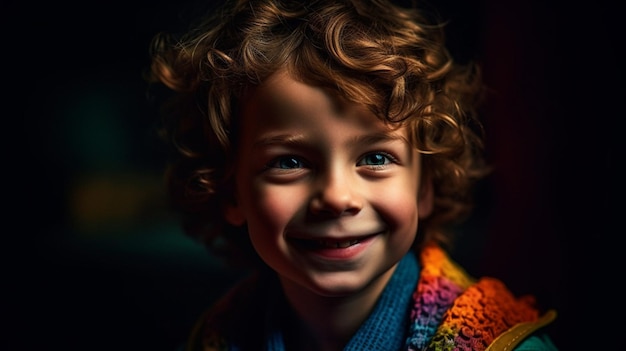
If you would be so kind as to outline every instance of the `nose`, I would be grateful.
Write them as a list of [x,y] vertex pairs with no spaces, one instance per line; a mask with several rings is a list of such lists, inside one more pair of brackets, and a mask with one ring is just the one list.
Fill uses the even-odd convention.
[[318,178],[317,185],[309,206],[312,214],[316,215],[337,216],[358,214],[363,206],[363,200],[358,191],[359,186],[358,179],[354,179],[350,175],[350,171],[340,170],[334,170],[325,174]]

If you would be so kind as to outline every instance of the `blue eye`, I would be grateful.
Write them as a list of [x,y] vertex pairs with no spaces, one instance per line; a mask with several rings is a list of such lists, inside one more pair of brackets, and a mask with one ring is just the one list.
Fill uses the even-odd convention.
[[381,166],[389,164],[393,162],[392,157],[384,153],[372,153],[364,156],[358,163],[359,166]]
[[281,157],[279,158],[274,160],[269,164],[268,165],[269,168],[290,169],[295,169],[302,168],[305,166],[303,162],[297,158],[295,157]]

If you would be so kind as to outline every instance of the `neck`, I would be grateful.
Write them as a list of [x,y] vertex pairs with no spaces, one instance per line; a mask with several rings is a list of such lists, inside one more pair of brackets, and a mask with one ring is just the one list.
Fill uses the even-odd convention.
[[317,294],[303,287],[285,279],[281,281],[286,297],[294,311],[298,322],[293,325],[297,330],[293,330],[293,338],[286,335],[285,337],[291,339],[287,343],[297,350],[307,350],[311,349],[328,351],[343,350],[346,345],[369,315],[393,273],[396,265],[366,287],[355,293],[349,295],[328,297]]

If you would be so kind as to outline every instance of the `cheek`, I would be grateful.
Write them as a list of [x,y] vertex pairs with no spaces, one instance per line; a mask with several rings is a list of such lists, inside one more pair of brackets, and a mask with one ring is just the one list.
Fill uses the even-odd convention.
[[250,195],[242,201],[246,215],[250,234],[254,235],[259,232],[272,233],[279,235],[283,233],[285,228],[291,220],[295,217],[298,210],[304,203],[302,191],[283,186],[254,186],[246,193]]
[[384,191],[377,192],[378,196],[372,200],[372,204],[376,209],[378,213],[384,217],[387,223],[393,226],[395,230],[411,235],[416,232],[418,223],[418,208],[417,187],[404,183],[386,187]]
[[417,234],[418,224],[418,216],[417,197],[407,191],[394,190],[387,193],[387,199],[383,203],[378,209],[379,215],[383,216],[391,231],[391,235],[389,238],[391,247],[403,254],[412,246]]

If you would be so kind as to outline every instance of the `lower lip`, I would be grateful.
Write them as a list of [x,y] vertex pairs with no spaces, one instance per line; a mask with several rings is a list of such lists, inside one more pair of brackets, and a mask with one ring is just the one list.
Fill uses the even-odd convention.
[[356,258],[358,256],[369,247],[378,235],[373,235],[364,239],[353,245],[347,247],[341,248],[319,247],[310,248],[303,245],[296,245],[298,251],[307,253],[308,254],[312,254],[328,260],[347,260]]

